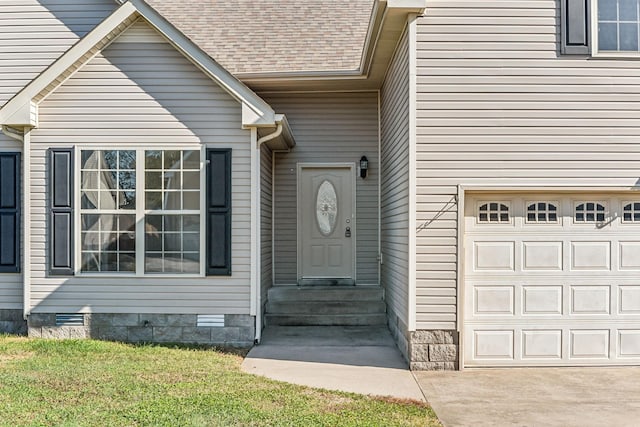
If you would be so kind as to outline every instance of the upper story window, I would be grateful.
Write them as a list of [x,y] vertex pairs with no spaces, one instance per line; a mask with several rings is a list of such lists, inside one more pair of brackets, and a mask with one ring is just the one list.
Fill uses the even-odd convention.
[[597,0],[597,38],[599,51],[620,52],[632,52],[636,53],[640,51],[640,0]]
[[478,209],[478,223],[510,223],[509,206],[503,203],[497,202],[490,202],[481,204]]

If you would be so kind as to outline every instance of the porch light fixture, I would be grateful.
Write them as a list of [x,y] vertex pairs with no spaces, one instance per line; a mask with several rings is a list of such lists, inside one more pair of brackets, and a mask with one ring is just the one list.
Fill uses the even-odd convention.
[[368,160],[366,156],[362,156],[360,160],[360,177],[364,179],[367,175],[368,165]]

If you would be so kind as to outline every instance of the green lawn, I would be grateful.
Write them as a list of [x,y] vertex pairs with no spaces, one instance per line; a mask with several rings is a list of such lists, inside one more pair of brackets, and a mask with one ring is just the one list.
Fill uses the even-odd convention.
[[441,426],[429,406],[417,402],[395,401],[314,389],[282,383],[240,372],[241,356],[214,350],[142,346],[86,340],[60,341],[31,339],[0,336],[0,425],[129,426],[145,425],[188,426],[228,425],[253,426],[352,426]]

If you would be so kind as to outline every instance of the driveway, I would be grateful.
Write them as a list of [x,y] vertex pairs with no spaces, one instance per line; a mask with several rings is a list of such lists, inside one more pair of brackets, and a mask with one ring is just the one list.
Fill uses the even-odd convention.
[[640,367],[622,367],[618,368],[547,368],[466,370],[461,372],[418,372],[414,373],[428,401],[446,427],[461,426],[581,426],[640,426]]

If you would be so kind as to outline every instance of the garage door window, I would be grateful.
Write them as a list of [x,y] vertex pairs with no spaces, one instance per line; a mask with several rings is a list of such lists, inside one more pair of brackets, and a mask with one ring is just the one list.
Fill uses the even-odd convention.
[[635,202],[633,203],[629,203],[624,206],[623,211],[623,222],[628,223],[640,223],[640,202]]
[[547,202],[535,202],[531,203],[528,203],[527,210],[527,223],[558,223],[558,209],[556,204]]
[[605,219],[605,207],[603,204],[594,202],[581,202],[576,204],[575,211],[575,223],[590,223],[603,222]]
[[484,203],[479,206],[478,215],[478,223],[510,223],[509,206],[503,203],[497,202],[490,202],[488,203]]

